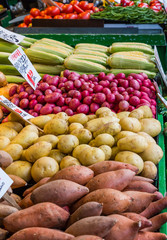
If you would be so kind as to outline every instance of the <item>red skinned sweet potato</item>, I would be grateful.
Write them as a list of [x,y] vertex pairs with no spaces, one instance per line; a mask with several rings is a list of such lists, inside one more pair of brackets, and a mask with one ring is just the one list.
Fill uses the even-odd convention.
[[105,236],[105,240],[122,240],[124,237],[124,239],[133,240],[137,234],[140,226],[140,222],[135,222],[126,217],[125,217],[121,215],[113,214],[114,215],[109,215],[109,217],[115,218],[117,221],[115,225],[110,229],[109,233]]
[[70,166],[59,171],[52,177],[51,178],[49,181],[53,181],[59,179],[64,179],[72,181],[77,183],[81,185],[84,185],[92,179],[94,175],[94,172],[90,169],[84,166],[76,165],[72,166]]
[[161,199],[154,202],[151,202],[149,206],[142,212],[141,211],[140,215],[145,217],[147,218],[150,218],[158,214],[164,209],[167,207],[167,197],[165,197]]
[[134,176],[133,181],[145,181],[151,183],[155,182],[154,181],[153,179],[147,178],[140,176]]
[[120,213],[126,211],[131,204],[131,197],[128,196],[128,195],[121,192],[117,190],[111,189],[98,189],[88,194],[73,205],[72,210],[73,211],[74,211],[79,207],[85,203],[88,202],[93,201],[98,202],[103,204],[103,209],[102,213],[105,215],[107,215],[115,213]]
[[102,212],[103,206],[101,203],[95,202],[88,202],[84,204],[77,209],[70,217],[68,222],[68,226],[72,225],[75,222],[83,218],[84,218],[92,216],[100,216]]
[[139,232],[135,238],[133,239],[136,240],[165,240],[167,239],[167,235],[162,233],[154,232],[147,232],[139,231]]
[[140,230],[144,228],[146,228],[152,226],[152,222],[148,219],[138,214],[130,212],[127,212],[120,214],[136,222],[140,221],[141,223],[141,225]]
[[0,228],[0,240],[4,240],[7,239],[8,231],[5,230]]
[[130,164],[126,163],[119,162],[113,161],[101,161],[103,162],[99,162],[94,164],[88,167],[95,172],[94,173],[95,176],[102,173],[106,172],[113,171],[121,169],[130,169],[130,170],[135,172],[136,174],[138,171],[137,167],[134,166]]
[[86,187],[73,182],[68,180],[63,180],[65,179],[61,180],[57,180],[49,182],[41,186],[34,190],[33,191],[31,195],[31,199],[33,203],[46,202],[52,202],[60,206],[66,206],[70,205],[82,197],[89,192],[89,189]]
[[163,193],[161,193],[157,191],[153,193],[156,194],[155,201],[159,200],[163,198],[164,198],[162,194]]
[[68,228],[67,228],[65,232],[71,234],[75,236],[86,235],[95,235],[103,238],[104,237],[106,236],[109,231],[114,225],[116,222],[117,221],[113,218],[111,218],[103,216],[93,216],[95,217],[90,217],[82,219],[78,221],[73,224]]
[[55,229],[44,228],[38,227],[32,227],[30,228],[26,228],[19,231],[12,235],[8,240],[69,240],[74,239],[74,236],[71,235]]
[[149,219],[152,223],[152,226],[144,229],[142,230],[145,231],[154,232],[158,230],[158,228],[159,230],[161,226],[167,222],[167,212],[163,212],[165,213],[162,213],[153,217]]
[[87,183],[86,187],[88,187],[90,192],[91,192],[98,189],[109,188],[115,189],[121,191],[129,185],[133,178],[135,174],[136,173],[128,169],[121,169],[119,170],[102,173],[98,175],[93,178]]
[[33,205],[33,202],[31,200],[31,191],[29,194],[25,196],[26,197],[22,199],[19,203],[19,205],[22,209],[27,208]]
[[74,240],[104,240],[100,237],[91,235],[84,235],[76,237],[75,236]]
[[144,181],[134,181],[134,180],[130,182],[128,186],[123,190],[126,191],[138,191],[143,192],[154,193],[157,189],[154,185],[148,182]]
[[60,207],[55,204],[46,202],[47,203],[43,203],[37,204],[26,209],[21,210],[10,215],[5,218],[4,219],[3,223],[5,227],[6,230],[13,233],[22,229],[30,227],[39,227],[54,228],[52,227],[58,228],[62,228],[66,225],[65,224],[69,217],[69,213]]
[[141,213],[144,209],[146,209],[149,205],[154,199],[156,195],[149,193],[134,191],[127,191],[123,192],[123,193],[133,199],[132,200],[132,201],[130,205],[126,211],[129,212]]

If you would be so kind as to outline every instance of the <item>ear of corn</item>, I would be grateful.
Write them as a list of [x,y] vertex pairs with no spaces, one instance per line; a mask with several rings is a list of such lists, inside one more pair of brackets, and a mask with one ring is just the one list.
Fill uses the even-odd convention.
[[140,69],[141,70],[137,69],[112,69],[109,71],[115,75],[117,75],[119,73],[124,73],[127,77],[130,73],[134,73],[138,74],[143,72],[143,73],[147,74],[148,78],[153,78],[157,75],[155,74],[157,73],[149,71]]
[[25,79],[19,76],[7,75],[5,75],[6,77],[7,82],[10,83],[21,83],[25,81]]
[[146,54],[142,52],[138,51],[130,51],[128,52],[117,52],[112,54],[112,56],[133,56],[143,58],[149,61],[151,61],[156,58],[152,55]]
[[78,54],[77,55],[81,54],[82,56],[82,54],[86,55],[90,55],[98,57],[102,57],[106,58],[109,56],[105,53],[96,51],[84,49],[82,48],[78,48],[74,50],[74,54]]
[[102,45],[87,43],[80,43],[76,45],[75,48],[75,49],[79,48],[86,49],[91,49],[89,50],[93,49],[97,51],[106,53],[108,51],[108,47]]
[[0,64],[9,64],[10,66],[11,63],[8,58],[9,57],[11,53],[5,52],[0,52]]
[[100,64],[105,66],[107,65],[106,62],[106,58],[102,57],[98,57],[90,55],[79,55],[73,54],[75,55],[70,55],[69,58],[71,61],[79,59],[82,60],[84,60]]
[[18,75],[19,77],[20,74],[17,70],[13,65],[0,64],[0,71],[4,73],[6,75],[16,75],[17,76]]
[[63,64],[64,60],[64,59],[58,56],[53,54],[40,51],[30,48],[28,49],[26,49],[25,52],[30,60],[31,61],[34,63],[48,64],[49,63],[51,65]]
[[34,68],[36,69],[38,73],[53,74],[53,75],[60,74],[61,71],[65,70],[65,69],[64,65],[57,65],[53,66],[51,65],[37,64],[33,64]]
[[24,40],[18,44],[23,47],[28,48],[32,45],[32,43]]
[[67,48],[71,50],[73,50],[73,46],[72,48],[70,45],[63,43],[59,41],[46,38],[41,39],[40,41],[50,44],[54,44],[56,48],[56,46],[61,46],[65,48]]
[[24,37],[24,41],[28,41],[29,42],[34,43],[39,40],[36,39],[27,37]]
[[12,43],[10,43],[1,39],[0,40],[0,52],[6,52],[11,53],[16,50],[19,46]]
[[124,45],[129,45],[132,46],[130,45],[134,46],[132,45],[138,46],[142,46],[152,49],[151,45],[145,44],[145,43],[131,42],[117,42],[112,44],[113,46]]

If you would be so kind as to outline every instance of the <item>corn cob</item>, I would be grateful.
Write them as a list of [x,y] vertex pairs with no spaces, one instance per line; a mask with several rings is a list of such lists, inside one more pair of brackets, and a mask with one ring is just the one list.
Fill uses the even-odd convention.
[[24,40],[29,42],[34,43],[39,40],[36,39],[27,37],[24,37]]
[[75,49],[79,48],[86,49],[91,49],[89,50],[94,49],[97,51],[106,53],[108,51],[108,47],[102,45],[87,43],[79,43],[81,44],[77,44],[75,47]]
[[145,43],[131,42],[117,42],[112,44],[113,46],[124,45],[129,45],[142,46],[152,49],[151,45],[145,44]]
[[0,64],[9,64],[10,66],[11,63],[8,58],[9,57],[11,53],[5,52],[0,52]]
[[107,65],[106,62],[107,59],[102,57],[98,57],[90,55],[80,55],[72,54],[74,55],[70,55],[69,58],[71,61],[74,60],[81,59],[79,60],[84,60],[100,64],[105,66]]
[[65,58],[69,56],[70,55],[69,51],[66,51],[61,48],[57,48],[52,46],[40,44],[34,44],[30,46],[32,47],[30,48],[35,49],[41,51],[46,52],[57,55],[63,58]]
[[65,48],[67,48],[71,50],[73,50],[73,46],[72,48],[70,45],[63,43],[59,41],[46,38],[41,39],[40,41],[50,44],[54,44],[55,48],[57,46],[61,46]]
[[143,72],[143,73],[147,74],[148,78],[153,78],[157,75],[155,74],[157,73],[149,71],[145,70],[140,69],[142,70],[136,69],[112,69],[109,71],[115,75],[117,75],[119,73],[124,73],[127,77],[130,73],[134,73],[138,74]]
[[0,71],[4,73],[6,75],[15,75],[19,76],[20,74],[17,70],[13,65],[0,64]]
[[112,54],[112,56],[121,56],[119,57],[124,56],[133,56],[143,58],[149,61],[154,61],[155,59],[154,55],[145,54],[145,53],[138,51],[131,51],[127,52],[117,52]]
[[84,60],[76,59],[75,60],[71,59],[69,58],[71,57],[69,57],[65,59],[64,64],[67,69],[70,69],[76,71],[87,72],[91,73],[89,72],[101,72],[101,71],[105,72],[107,70],[103,65],[99,64]]
[[24,40],[20,42],[19,45],[26,48],[28,48],[34,43],[32,43]]
[[38,73],[53,74],[53,75],[58,74],[60,74],[61,71],[65,70],[65,67],[62,65],[54,65],[56,66],[51,65],[35,64],[33,64],[34,68],[36,69]]
[[6,77],[7,82],[10,83],[21,83],[25,81],[25,79],[19,76],[7,75],[5,75]]
[[102,52],[95,51],[91,50],[87,50],[82,48],[78,48],[74,50],[74,54],[80,55],[78,54],[90,55],[94,56],[107,58],[108,56],[108,55]]
[[0,40],[0,52],[6,52],[11,53],[16,50],[19,46],[12,43],[10,43],[1,39]]
[[53,54],[40,51],[30,48],[28,49],[26,49],[25,52],[29,58],[31,62],[32,61],[34,63],[48,64],[49,63],[51,65],[63,64],[64,60],[64,59],[58,56]]

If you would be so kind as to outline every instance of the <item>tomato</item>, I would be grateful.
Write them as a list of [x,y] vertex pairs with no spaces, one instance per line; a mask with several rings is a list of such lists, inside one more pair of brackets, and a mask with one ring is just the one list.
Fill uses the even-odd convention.
[[150,5],[157,3],[161,3],[157,0],[152,0],[150,3]]
[[56,3],[59,7],[63,8],[64,4],[60,2],[56,2]]
[[88,4],[88,2],[86,1],[82,1],[79,3],[79,7],[84,10],[87,10]]
[[94,13],[93,10],[86,10],[85,12],[92,14]]
[[56,19],[63,19],[63,16],[59,15],[57,15],[53,18]]
[[26,28],[28,26],[24,23],[22,23],[17,26],[19,27]]
[[158,4],[153,4],[150,6],[150,10],[151,9],[156,12],[158,12],[162,10],[162,6]]
[[90,13],[88,12],[83,12],[84,13],[80,13],[78,16],[78,19],[90,19]]
[[73,0],[69,3],[72,5],[75,5],[73,4],[78,5],[79,5],[79,1],[75,0]]
[[69,4],[65,4],[63,7],[63,12],[66,13],[73,13],[73,5]]
[[46,15],[51,16],[52,8],[53,7],[50,7],[46,8]]
[[36,8],[32,8],[30,11],[30,16],[31,14],[34,18],[35,17],[40,15],[40,10]]
[[154,3],[156,4],[152,4],[151,6],[155,6],[157,9],[162,10],[162,7],[160,3]]
[[74,5],[73,7],[76,12],[79,13],[83,13],[84,12],[78,5]]
[[54,6],[52,6],[52,11],[50,12],[50,16],[54,17],[55,16],[60,14],[60,11],[58,7]]
[[78,15],[73,13],[69,13],[71,14],[67,14],[65,18],[66,19],[77,19],[78,17]]
[[91,10],[94,6],[94,4],[92,3],[88,3],[87,7],[86,5],[86,10]]
[[92,9],[93,12],[99,12],[99,8],[94,6]]
[[28,15],[26,17],[25,15],[24,22],[26,25],[29,25],[30,22],[31,24],[33,17],[34,16]]
[[47,19],[52,19],[52,17],[47,15],[46,15],[42,18]]
[[65,13],[60,13],[60,14],[64,19],[66,15]]
[[149,8],[149,5],[146,3],[141,3],[137,5],[139,6],[137,7],[144,8]]
[[36,16],[35,19],[42,19],[44,17],[40,16]]
[[41,11],[40,14],[40,16],[45,16],[46,15],[46,11]]
[[130,1],[129,5],[127,6],[131,6],[135,5],[134,1]]

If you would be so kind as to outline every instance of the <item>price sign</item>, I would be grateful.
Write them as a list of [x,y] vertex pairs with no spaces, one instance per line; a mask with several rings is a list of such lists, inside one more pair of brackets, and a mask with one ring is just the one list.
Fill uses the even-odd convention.
[[0,167],[0,198],[2,198],[12,184],[13,182],[13,181]]
[[18,107],[6,98],[5,97],[1,95],[0,98],[0,104],[7,108],[8,108],[12,111],[13,111],[18,115],[25,120],[27,120],[33,118],[33,116],[29,114],[20,108]]
[[163,0],[165,10],[167,13],[167,0]]
[[25,53],[24,52],[21,47],[19,47],[10,55],[8,59],[19,72],[26,80],[35,91],[37,84],[40,80],[41,78],[39,74],[37,73],[36,69],[35,69]]
[[0,27],[0,38],[1,38],[6,41],[16,44],[19,44],[24,38],[24,36],[19,34],[14,33],[2,27]]

